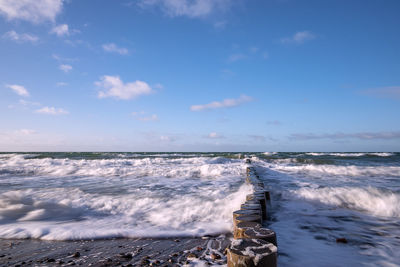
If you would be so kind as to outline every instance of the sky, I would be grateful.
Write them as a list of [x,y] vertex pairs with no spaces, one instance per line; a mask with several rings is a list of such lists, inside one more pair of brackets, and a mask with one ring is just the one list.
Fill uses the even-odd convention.
[[351,0],[160,0],[0,0],[0,151],[205,151],[400,151],[400,0]]

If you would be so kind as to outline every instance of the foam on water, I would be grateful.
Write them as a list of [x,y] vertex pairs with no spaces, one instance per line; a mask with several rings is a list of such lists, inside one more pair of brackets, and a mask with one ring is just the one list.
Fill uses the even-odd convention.
[[325,204],[339,207],[346,208],[368,213],[375,216],[394,217],[400,217],[400,195],[392,192],[385,192],[372,187],[363,188],[351,187],[327,187],[323,188],[301,188],[292,192],[301,197],[307,199],[307,200],[318,201]]
[[[297,165],[279,164],[270,167],[275,170],[280,171],[291,173],[304,173],[310,175],[322,177],[324,175],[351,176],[400,176],[400,166],[358,166],[352,165],[348,166],[332,165],[319,165],[309,164]],[[279,163],[288,163],[292,162],[292,159],[285,159],[282,161],[276,161]]]
[[20,155],[11,155],[8,159],[0,162],[0,232],[0,238],[36,238],[50,240],[88,239],[118,237],[202,236],[208,234],[218,234],[232,231],[232,212],[240,207],[245,198],[252,190],[250,186],[244,185],[245,165],[244,161],[217,157],[169,158],[113,159],[91,160],[55,159],[49,158],[33,159]]
[[394,153],[382,152],[359,153],[321,153],[311,152],[309,153],[305,153],[306,155],[315,156],[326,156],[345,157],[355,157],[372,156],[385,157],[389,157],[394,155]]

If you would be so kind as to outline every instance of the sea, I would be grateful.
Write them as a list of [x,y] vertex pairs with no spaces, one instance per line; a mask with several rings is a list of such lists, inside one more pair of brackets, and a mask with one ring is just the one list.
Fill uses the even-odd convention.
[[400,153],[291,153],[275,152],[253,153],[58,153],[0,153],[0,239],[80,240],[148,237],[152,238],[218,236],[232,232],[232,214],[254,189],[245,183],[246,167],[253,166],[271,194],[271,200],[268,206],[268,220],[264,225],[277,233],[279,266],[377,266],[400,266]]

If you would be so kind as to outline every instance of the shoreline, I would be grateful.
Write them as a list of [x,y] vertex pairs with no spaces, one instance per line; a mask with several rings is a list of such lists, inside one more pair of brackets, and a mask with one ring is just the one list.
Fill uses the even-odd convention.
[[231,236],[221,235],[217,237],[187,238],[188,237],[166,238],[143,238],[129,239],[125,238],[92,240],[60,241],[51,241],[32,239],[0,239],[0,266],[27,266],[31,265],[40,266],[69,266],[73,265],[92,266],[192,266],[201,262],[207,265],[222,265],[226,264],[226,257],[224,253],[226,248],[231,243]]

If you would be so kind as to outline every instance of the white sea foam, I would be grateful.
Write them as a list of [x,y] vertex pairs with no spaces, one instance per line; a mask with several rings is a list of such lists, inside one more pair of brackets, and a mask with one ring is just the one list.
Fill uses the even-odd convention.
[[311,175],[323,177],[323,175],[351,176],[400,176],[400,167],[396,166],[358,166],[352,165],[348,166],[328,165],[315,165],[311,164],[297,165],[285,165],[277,164],[270,167],[275,170],[292,173],[303,173]]
[[392,192],[385,192],[372,187],[363,188],[351,187],[327,187],[323,188],[301,188],[294,191],[295,194],[301,197],[309,200],[318,201],[325,204],[361,211],[377,216],[396,217],[400,217],[400,195]]
[[189,177],[211,177],[229,175],[240,175],[243,168],[239,164],[233,165],[242,161],[238,160],[231,160],[223,158],[179,158],[175,159],[157,158],[123,159],[79,160],[65,158],[61,159],[44,158],[40,159],[28,159],[23,155],[17,154],[11,156],[8,160],[0,161],[0,171],[3,173],[17,173],[23,175],[41,175],[60,176],[60,177],[73,175],[78,176],[146,176]]
[[[240,160],[220,158],[181,158],[177,159],[165,158],[83,160],[61,159],[28,159],[20,155],[13,155],[6,160],[0,162],[1,173],[10,173],[0,180],[0,238],[37,238],[51,240],[86,239],[116,237],[200,236],[206,234],[218,234],[232,231],[232,212],[240,207],[247,194],[251,193],[252,187],[243,184],[246,164]],[[7,187],[1,187],[2,183],[6,183]]]
[[317,156],[326,156],[345,157],[355,157],[370,156],[389,157],[395,155],[392,153],[381,152],[367,153],[325,153],[309,152],[311,153],[306,153],[306,155]]

